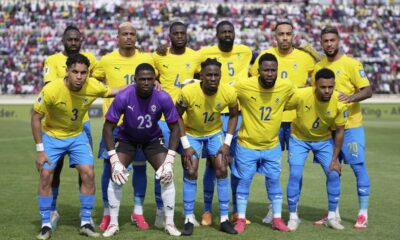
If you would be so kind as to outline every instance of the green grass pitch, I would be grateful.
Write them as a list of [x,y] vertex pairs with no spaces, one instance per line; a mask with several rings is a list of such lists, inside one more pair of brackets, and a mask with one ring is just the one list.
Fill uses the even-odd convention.
[[[196,228],[191,239],[339,239],[375,239],[397,239],[399,234],[400,170],[399,148],[400,124],[400,104],[364,104],[363,109],[367,143],[366,150],[367,165],[371,181],[371,194],[369,212],[369,228],[362,231],[352,229],[358,210],[355,177],[349,166],[344,166],[342,176],[342,191],[340,203],[340,210],[345,231],[336,231],[323,227],[313,227],[312,222],[322,216],[327,208],[325,177],[320,166],[311,162],[311,157],[307,162],[304,174],[303,187],[299,208],[299,213],[302,223],[295,233],[283,233],[272,231],[271,226],[260,223],[267,211],[266,196],[263,177],[258,175],[254,178],[250,194],[247,217],[253,222],[242,235],[230,236],[219,231],[218,201],[215,194],[213,207],[214,211],[213,226]],[[0,106],[0,151],[1,155],[0,186],[0,239],[33,239],[39,230],[40,220],[37,203],[38,174],[35,168],[35,149],[30,127],[30,106]],[[68,168],[64,163],[58,205],[61,216],[58,229],[53,233],[53,239],[85,239],[78,234],[79,220],[79,200],[76,170]],[[170,238],[162,231],[152,227],[147,231],[141,231],[130,224],[129,216],[132,210],[132,189],[130,184],[126,184],[120,212],[120,233],[113,239],[161,239]],[[183,227],[182,207],[182,170],[178,158],[175,165],[176,203],[175,221],[179,229]],[[148,164],[148,185],[145,203],[145,217],[152,226],[155,216],[155,207],[152,177],[154,172]],[[100,222],[102,215],[102,206],[100,182],[103,161],[96,159],[96,199],[93,217],[96,223]],[[282,161],[283,170],[281,181],[284,194],[283,217],[287,222],[288,214],[285,194],[288,175],[287,155],[285,152]],[[92,132],[95,144],[94,154],[97,150],[102,126],[102,118],[92,118]],[[202,182],[199,178],[195,211],[198,221],[202,213]]]

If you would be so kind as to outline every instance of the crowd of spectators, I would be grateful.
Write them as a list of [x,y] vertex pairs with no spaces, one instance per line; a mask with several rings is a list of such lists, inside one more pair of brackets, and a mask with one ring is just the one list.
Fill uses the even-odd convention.
[[136,1],[86,1],[82,2],[72,1],[10,1],[0,0],[0,79],[1,93],[29,94],[38,92],[42,85],[43,60],[49,55],[62,50],[61,35],[67,25],[76,25],[84,34],[83,50],[92,52],[99,58],[117,47],[116,36],[116,29],[119,23],[126,21],[134,22],[139,34],[137,45],[142,51],[153,51],[161,44],[168,43],[167,31],[171,21],[180,20],[188,24],[189,46],[197,50],[203,46],[215,44],[215,24],[221,20],[232,20],[236,29],[236,42],[248,45],[253,51],[258,52],[274,45],[273,29],[277,21],[289,19],[293,24],[297,35],[295,42],[305,41],[311,43],[316,50],[322,52],[319,44],[320,32],[322,28],[329,25],[336,26],[341,34],[343,51],[362,61],[375,93],[399,93],[400,79],[400,61],[398,47],[400,43],[400,6],[368,5],[321,5],[299,1],[295,4],[281,3],[252,3],[228,1],[221,2],[207,1]]

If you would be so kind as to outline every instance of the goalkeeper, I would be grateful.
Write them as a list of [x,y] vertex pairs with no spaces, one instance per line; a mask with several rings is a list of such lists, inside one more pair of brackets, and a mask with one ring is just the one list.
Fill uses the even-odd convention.
[[[110,237],[119,232],[118,219],[120,202],[122,195],[122,186],[127,180],[128,174],[126,168],[130,163],[137,149],[142,149],[146,157],[152,166],[156,171],[156,178],[161,179],[161,196],[163,201],[166,221],[165,231],[172,236],[180,236],[180,233],[175,226],[174,222],[175,196],[175,187],[173,181],[173,165],[175,157],[175,151],[178,145],[179,131],[178,122],[179,116],[171,98],[165,91],[157,91],[153,88],[156,80],[154,67],[146,63],[138,65],[135,71],[135,80],[136,84],[128,87],[117,96],[114,100],[106,115],[106,120],[103,129],[104,141],[110,158],[111,168],[111,179],[108,188],[108,193],[110,209],[110,225],[103,234],[104,237]],[[169,150],[164,145],[164,141],[158,123],[163,113],[167,123],[171,131],[169,142]],[[120,127],[117,144],[114,143],[114,139],[112,133],[122,115],[123,115],[123,122]]]

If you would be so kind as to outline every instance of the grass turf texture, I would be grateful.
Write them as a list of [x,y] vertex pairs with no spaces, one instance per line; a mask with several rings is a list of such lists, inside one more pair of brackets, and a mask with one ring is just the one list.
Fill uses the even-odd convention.
[[[309,158],[304,172],[303,187],[299,208],[299,213],[302,223],[295,233],[283,233],[272,231],[270,225],[261,224],[261,220],[267,212],[266,195],[263,176],[257,175],[253,180],[247,212],[247,216],[253,223],[248,226],[244,234],[232,236],[219,232],[219,213],[216,190],[214,197],[214,224],[210,227],[196,228],[191,239],[259,239],[263,238],[276,239],[395,239],[399,232],[397,226],[399,213],[398,206],[400,199],[400,177],[398,173],[400,169],[398,140],[400,135],[400,104],[369,104],[363,106],[367,145],[366,149],[367,165],[371,181],[371,193],[369,213],[369,226],[367,230],[359,231],[352,228],[358,212],[358,204],[355,178],[350,166],[343,166],[340,208],[342,223],[346,229],[342,231],[336,231],[323,227],[314,227],[311,223],[321,217],[328,207],[325,186],[325,177],[320,166],[316,164]],[[0,239],[33,239],[40,227],[40,218],[36,199],[37,195],[38,177],[34,162],[36,156],[30,128],[30,106],[0,106],[0,147],[2,167],[0,177]],[[53,234],[53,239],[80,239],[78,231],[80,206],[76,170],[69,168],[66,160],[62,174],[58,206],[61,217],[58,228]],[[160,230],[151,227],[148,231],[141,231],[131,225],[129,217],[132,210],[132,189],[130,183],[124,186],[124,194],[120,212],[120,233],[112,239],[161,239],[170,238]],[[183,226],[182,181],[182,171],[178,157],[175,166],[176,202],[175,222],[180,230]],[[145,216],[150,225],[154,224],[155,212],[154,192],[152,176],[154,172],[148,164],[148,186],[144,209]],[[97,192],[93,217],[98,226],[102,216],[102,205],[100,183],[102,168],[102,160],[96,159],[95,171]],[[283,216],[286,222],[288,218],[286,199],[286,186],[288,178],[287,154],[284,152],[282,164],[283,168],[281,179],[284,195]],[[91,121],[96,154],[102,126],[102,120],[94,117]],[[202,212],[202,178],[199,176],[195,212],[199,222]],[[204,160],[199,171],[201,177],[204,167]]]

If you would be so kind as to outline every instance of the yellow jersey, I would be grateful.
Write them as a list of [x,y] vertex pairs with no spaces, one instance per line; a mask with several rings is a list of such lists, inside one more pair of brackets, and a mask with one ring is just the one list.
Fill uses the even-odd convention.
[[[155,67],[153,59],[150,53],[143,53],[136,50],[134,55],[130,57],[125,57],[120,54],[118,49],[102,57],[98,63],[95,70],[92,75],[95,78],[102,81],[107,85],[113,88],[128,85],[134,83],[134,77],[135,71],[137,66],[143,63],[147,63]],[[108,98],[103,100],[103,115],[105,116],[114,98]]]
[[[67,73],[67,69],[66,62],[68,57],[66,56],[61,52],[60,52],[50,56],[45,60],[43,72],[43,76],[44,82],[45,84],[53,80],[54,80],[65,77]],[[97,61],[96,57],[90,52],[80,52],[80,53],[88,58],[90,63],[88,76],[90,76],[93,71],[96,67]],[[89,121],[89,116],[87,113],[84,117],[84,122]]]
[[332,136],[332,129],[334,129],[338,126],[343,126],[347,123],[348,113],[347,106],[338,100],[339,92],[334,91],[331,97],[330,101],[321,101],[317,100],[314,87],[306,87],[308,88],[297,89],[295,93],[286,105],[286,109],[295,109],[297,115],[292,123],[291,130],[291,135],[303,141],[322,141],[330,139]]
[[[362,65],[360,62],[348,56],[344,55],[337,60],[330,63],[326,57],[316,64],[312,81],[313,86],[314,85],[315,79],[315,73],[319,70],[323,68],[327,68],[333,71],[335,75],[335,89],[349,96],[354,94],[358,92],[360,88],[370,86],[370,84]],[[346,129],[351,128],[356,128],[362,126],[362,116],[360,104],[359,102],[355,102],[348,104],[349,117],[345,127]]]
[[57,79],[52,81],[45,85],[34,104],[34,110],[40,114],[45,115],[44,122],[42,125],[43,132],[55,138],[65,138],[77,136],[83,131],[83,118],[91,105],[97,97],[106,97],[111,93],[111,89],[107,86],[93,78],[87,78],[85,83],[79,91],[72,91],[67,88],[64,79]]
[[201,55],[197,52],[187,47],[185,51],[182,55],[171,54],[168,48],[166,56],[161,56],[156,53],[153,53],[153,57],[155,66],[159,73],[159,79],[162,85],[164,90],[169,93],[174,103],[180,95],[181,88],[181,84],[184,80],[193,78],[195,73],[198,73],[200,70],[201,59]]
[[[66,75],[67,69],[66,62],[68,57],[66,56],[61,52],[49,56],[46,60],[45,60],[43,72],[44,83],[60,78],[64,78]],[[92,53],[88,52],[80,52],[80,53],[88,58],[90,63],[89,70],[89,77],[95,68],[97,63],[97,59],[96,58]]]
[[[266,53],[272,54],[277,58],[278,62],[278,75],[282,79],[288,79],[293,82],[294,85],[299,88],[306,86],[308,78],[311,74],[314,69],[316,63],[313,57],[309,54],[304,51],[294,48],[292,52],[286,55],[280,53],[277,47],[275,47],[263,51],[260,53],[252,66],[250,72],[252,76],[257,76],[259,66],[258,61],[261,56]],[[284,111],[282,122],[292,122],[296,115],[296,111]]]
[[223,109],[227,107],[230,108],[237,106],[237,95],[234,88],[231,86],[223,84],[219,85],[217,93],[211,96],[205,95],[201,87],[201,82],[195,82],[183,88],[177,102],[177,104],[187,109],[183,118],[185,125],[185,130],[188,135],[196,137],[203,137],[213,135],[222,130],[222,123],[220,115]]
[[259,76],[255,76],[243,81],[238,81],[234,86],[237,92],[239,102],[241,106],[243,121],[238,134],[238,143],[247,148],[259,150],[271,149],[279,144],[278,134],[282,119],[282,116],[284,109],[286,103],[293,94],[295,90],[293,82],[278,78],[273,88],[266,89],[261,86],[258,81]]

